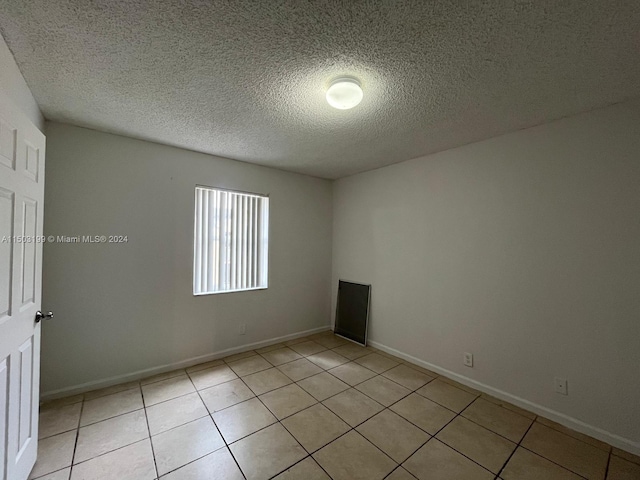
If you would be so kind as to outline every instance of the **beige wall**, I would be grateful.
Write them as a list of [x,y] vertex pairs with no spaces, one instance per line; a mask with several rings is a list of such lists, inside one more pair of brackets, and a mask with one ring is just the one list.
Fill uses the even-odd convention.
[[[247,344],[328,325],[330,320],[331,183],[323,180],[57,123],[47,123],[47,163],[45,235],[128,235],[127,244],[45,244],[44,255],[43,305],[55,312],[56,319],[42,328],[42,389],[44,393],[159,366]],[[269,288],[265,290],[194,297],[192,291],[194,185],[199,184],[270,194],[270,245]],[[239,335],[238,324],[247,323],[246,335]]]
[[[476,382],[557,414],[556,419],[635,451],[640,449],[640,192],[640,102],[625,103],[336,181],[334,185],[333,299],[339,277],[372,284],[372,310],[369,339]],[[568,378],[569,396],[563,396],[554,392],[554,376]],[[463,352],[474,353],[475,368],[463,367]]]
[[44,126],[44,119],[35,100],[20,71],[15,61],[13,56],[1,35],[0,37],[0,92],[13,101],[15,105],[23,111],[34,125],[42,131]]

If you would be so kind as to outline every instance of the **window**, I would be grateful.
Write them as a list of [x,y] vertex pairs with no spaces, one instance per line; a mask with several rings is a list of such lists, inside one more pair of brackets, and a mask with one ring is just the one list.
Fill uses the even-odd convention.
[[197,186],[195,192],[194,247],[194,266],[193,289],[194,295],[210,294],[268,288],[268,230],[269,200],[268,196]]

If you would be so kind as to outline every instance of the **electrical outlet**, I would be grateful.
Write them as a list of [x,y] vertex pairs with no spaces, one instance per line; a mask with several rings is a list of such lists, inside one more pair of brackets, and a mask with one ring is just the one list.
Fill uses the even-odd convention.
[[465,352],[463,357],[464,365],[469,367],[473,367],[473,354],[471,353]]
[[246,323],[245,325],[244,323],[239,325],[239,335],[245,335],[246,333]]
[[568,395],[567,379],[562,378],[558,377],[555,377],[554,381],[555,385],[555,392],[556,392],[563,395]]

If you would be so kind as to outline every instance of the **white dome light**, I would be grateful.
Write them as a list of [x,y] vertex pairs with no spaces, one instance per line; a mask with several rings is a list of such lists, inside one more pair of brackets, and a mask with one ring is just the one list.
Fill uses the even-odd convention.
[[343,110],[350,109],[358,105],[361,101],[363,97],[363,92],[359,84],[356,80],[348,78],[341,78],[333,82],[326,93],[326,97],[327,101],[332,107]]

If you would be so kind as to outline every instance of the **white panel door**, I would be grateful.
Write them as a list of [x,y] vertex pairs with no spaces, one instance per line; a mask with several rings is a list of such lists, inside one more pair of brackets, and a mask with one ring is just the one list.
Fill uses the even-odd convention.
[[0,436],[0,480],[26,480],[35,462],[37,453],[40,355],[40,324],[35,321],[36,312],[40,309],[41,294],[45,136],[0,91]]

